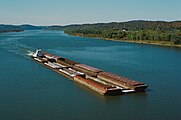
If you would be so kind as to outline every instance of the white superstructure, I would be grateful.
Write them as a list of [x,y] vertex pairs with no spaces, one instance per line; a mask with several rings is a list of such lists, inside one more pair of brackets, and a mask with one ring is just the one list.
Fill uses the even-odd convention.
[[38,51],[37,49],[35,53],[33,53],[32,57],[38,57],[39,55],[39,57],[42,56],[43,56],[41,50],[42,49],[38,49]]

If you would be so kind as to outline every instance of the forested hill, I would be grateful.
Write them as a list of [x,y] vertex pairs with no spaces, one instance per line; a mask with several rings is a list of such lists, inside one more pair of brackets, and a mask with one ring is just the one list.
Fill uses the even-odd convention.
[[36,26],[25,24],[27,25],[8,25],[0,24],[0,33],[5,32],[19,32],[25,30],[32,30],[43,29],[46,27],[42,26]]
[[19,26],[7,25],[0,25],[0,33],[7,32],[18,32],[23,31]]
[[60,30],[64,29],[64,32],[68,34],[81,36],[92,37],[103,38],[107,39],[124,40],[140,41],[155,42],[162,42],[172,44],[181,44],[181,21],[168,22],[160,21],[131,21],[127,22],[121,22],[103,23],[91,24],[75,25],[63,26],[65,27],[59,26],[53,26],[49,27],[58,30]]

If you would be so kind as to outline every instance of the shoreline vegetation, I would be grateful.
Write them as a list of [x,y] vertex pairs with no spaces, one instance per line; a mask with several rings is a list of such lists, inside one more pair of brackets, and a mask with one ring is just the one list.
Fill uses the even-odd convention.
[[75,36],[85,37],[89,37],[107,40],[119,41],[124,42],[128,42],[144,44],[160,45],[165,46],[177,47],[181,47],[181,21],[166,22],[164,21],[150,21],[136,20],[138,21],[119,22],[105,23],[87,24],[77,25],[57,26],[50,26],[46,29],[53,30],[62,30],[67,34]]
[[172,42],[159,41],[155,41],[147,40],[148,41],[142,40],[133,40],[119,39],[114,39],[99,37],[87,36],[79,34],[68,34],[67,32],[68,35],[80,37],[91,38],[93,38],[105,40],[109,40],[119,42],[123,42],[136,43],[141,44],[156,45],[160,46],[173,47],[181,47],[181,44],[175,44]]
[[40,29],[45,30],[56,30],[63,31],[67,34],[75,36],[86,37],[108,40],[125,42],[129,42],[143,44],[147,44],[158,45],[174,47],[181,47],[181,21],[174,21],[170,22],[160,21],[151,21],[135,20],[137,21],[119,22],[104,23],[88,24],[79,24],[75,25],[57,26],[59,25],[51,26],[35,26],[26,24],[24,25],[6,25],[0,24],[0,33],[15,32],[20,32],[26,30],[36,30]]

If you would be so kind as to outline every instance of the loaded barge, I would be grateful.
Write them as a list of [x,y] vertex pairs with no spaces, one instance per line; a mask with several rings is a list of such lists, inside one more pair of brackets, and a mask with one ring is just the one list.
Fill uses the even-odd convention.
[[148,86],[145,84],[144,83],[135,81],[121,76],[108,72],[106,72],[97,68],[92,67],[84,64],[77,63],[68,59],[43,52],[40,50],[36,50],[36,52],[30,55],[32,59],[33,60],[38,63],[60,74],[89,88],[103,95],[119,95],[125,93],[140,92],[145,90]]

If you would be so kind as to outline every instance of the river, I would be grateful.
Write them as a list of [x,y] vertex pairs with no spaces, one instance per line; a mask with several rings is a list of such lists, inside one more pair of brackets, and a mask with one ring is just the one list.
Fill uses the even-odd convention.
[[[0,120],[119,120],[117,119],[126,120],[180,120],[181,118],[181,66],[181,49],[177,48],[131,43],[111,41],[101,40],[90,38],[85,38],[70,36],[65,34],[61,31],[51,31],[38,30],[34,31],[27,31],[15,33],[6,33],[0,34],[0,106]],[[31,60],[26,54],[30,51],[33,51],[40,48],[44,51],[73,60],[80,63],[84,63],[95,67],[127,77],[148,84],[149,87],[145,93],[128,94],[117,96],[103,96],[94,92],[36,63]]]

